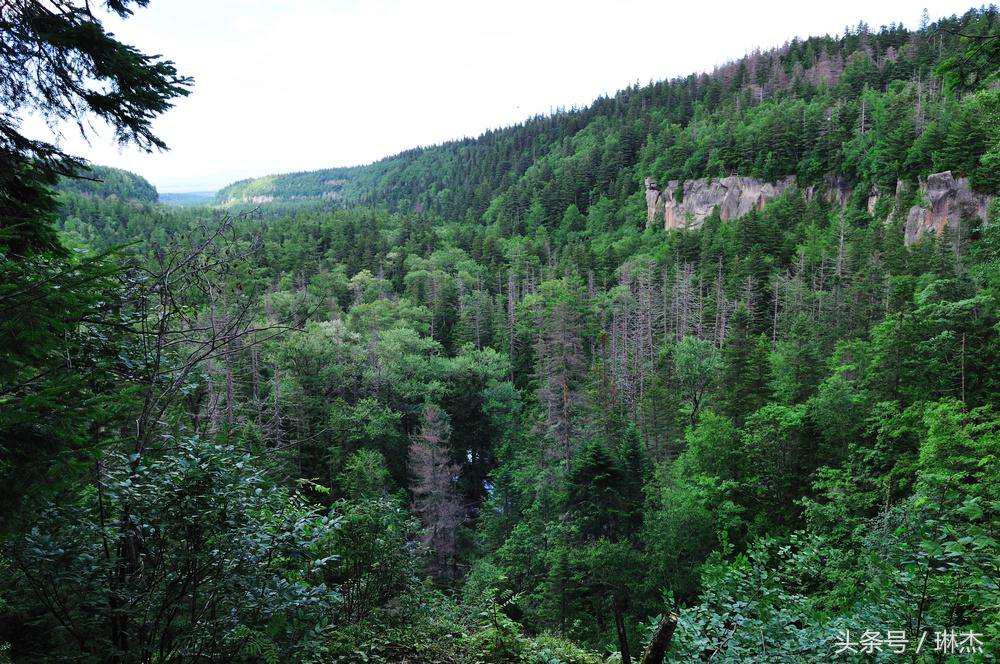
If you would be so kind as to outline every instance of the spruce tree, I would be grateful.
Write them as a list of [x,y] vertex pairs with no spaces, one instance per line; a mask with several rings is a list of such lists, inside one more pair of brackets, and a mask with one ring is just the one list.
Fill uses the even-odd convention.
[[723,412],[737,422],[741,423],[767,400],[767,358],[766,341],[752,333],[750,317],[746,307],[740,304],[734,313],[726,340],[722,348],[720,392]]

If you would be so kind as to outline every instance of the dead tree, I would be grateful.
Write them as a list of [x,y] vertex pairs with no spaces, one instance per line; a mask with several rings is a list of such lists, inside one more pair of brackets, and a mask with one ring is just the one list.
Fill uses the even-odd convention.
[[643,655],[641,660],[641,664],[662,664],[667,651],[672,641],[673,636],[676,629],[679,617],[676,612],[670,611],[661,620],[654,633],[652,638]]
[[546,460],[567,466],[574,452],[581,425],[581,411],[586,400],[582,387],[587,364],[584,348],[582,314],[577,294],[571,288],[554,290],[534,313],[535,330],[536,374],[538,381],[537,399],[545,411],[544,426],[553,445],[545,451]]
[[517,280],[514,272],[510,271],[508,274],[506,306],[507,322],[508,357],[510,360],[511,372],[513,372],[515,346],[516,324],[516,307],[518,299],[517,294]]
[[424,409],[421,430],[412,437],[409,452],[410,473],[413,478],[413,508],[423,524],[421,540],[428,548],[432,562],[432,572],[441,577],[451,577],[456,549],[456,533],[465,516],[453,484],[460,470],[450,459],[447,444],[450,433],[450,428],[441,409],[429,403]]

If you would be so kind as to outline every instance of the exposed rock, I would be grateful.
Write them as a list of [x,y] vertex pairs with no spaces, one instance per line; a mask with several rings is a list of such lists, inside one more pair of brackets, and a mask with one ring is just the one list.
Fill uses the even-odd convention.
[[655,219],[661,216],[663,212],[663,202],[660,189],[655,180],[651,177],[645,177],[645,195],[647,206],[647,228],[651,227]]
[[[717,206],[723,220],[740,218],[754,209],[761,209],[765,203],[775,198],[795,183],[793,175],[774,184],[747,177],[731,176],[719,179],[698,179],[685,181],[682,186],[678,180],[669,181],[662,190],[652,178],[646,177],[647,226],[651,226],[657,218],[662,218],[665,229],[685,228],[698,229]],[[682,195],[678,196],[678,188],[682,188]]]
[[905,242],[908,246],[918,241],[926,233],[932,231],[939,236],[947,227],[951,233],[957,234],[962,219],[978,218],[985,220],[991,197],[971,191],[967,178],[955,178],[950,171],[928,175],[927,179],[920,182],[920,195],[927,205],[914,205],[908,210],[905,227]]
[[867,211],[869,215],[874,215],[875,209],[877,205],[879,198],[877,192],[873,189],[869,194],[867,201]]
[[[680,228],[698,229],[717,206],[722,219],[735,219],[763,206],[796,183],[792,175],[773,184],[748,177],[732,176],[726,178],[688,180],[682,184],[674,179],[661,188],[652,177],[645,178],[645,193],[647,208],[647,228],[662,220],[665,230]],[[914,244],[926,233],[932,231],[939,236],[946,228],[956,234],[962,219],[978,218],[984,220],[992,197],[972,191],[967,178],[955,178],[950,171],[932,174],[920,182],[920,204],[912,206],[907,212],[905,228],[905,242],[907,246]],[[824,202],[846,208],[852,189],[846,179],[841,176],[827,175],[820,187]],[[868,213],[874,215],[879,199],[878,193],[873,189],[866,200]],[[897,209],[906,192],[906,184],[900,180],[897,184],[895,197]],[[817,194],[817,187],[811,186],[803,191],[808,200]]]
[[841,207],[846,207],[852,188],[845,177],[838,175],[828,174],[824,177],[822,186],[812,185],[806,188],[803,193],[807,201],[811,201],[818,191],[821,193],[822,198],[826,203],[839,205]]

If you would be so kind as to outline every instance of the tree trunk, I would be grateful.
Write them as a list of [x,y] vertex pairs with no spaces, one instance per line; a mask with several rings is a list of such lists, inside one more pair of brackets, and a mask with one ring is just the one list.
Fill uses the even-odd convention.
[[640,664],[662,664],[663,660],[672,640],[677,624],[678,618],[678,614],[674,612],[670,612],[663,617],[652,638],[643,656]]
[[620,596],[616,595],[613,601],[613,606],[615,625],[621,658],[622,664],[631,664],[631,659],[627,635],[624,622],[624,611],[623,602]]

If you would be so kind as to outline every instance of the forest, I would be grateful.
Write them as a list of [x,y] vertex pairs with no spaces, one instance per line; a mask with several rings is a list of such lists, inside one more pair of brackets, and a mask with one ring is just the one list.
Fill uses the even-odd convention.
[[[126,143],[160,149],[151,120],[199,89],[170,62],[117,41],[85,2],[11,1],[0,14],[0,228],[0,662],[188,662],[646,664],[694,662],[990,662],[1000,653],[1000,198],[1000,16],[995,5],[910,28],[864,25],[748,54],[709,73],[627,88],[612,97],[467,139],[407,151],[368,165],[248,179],[223,188],[212,203],[168,207],[142,176],[88,163],[20,133],[17,113],[31,108],[58,119],[98,116]],[[644,179],[685,182],[734,176],[795,183],[736,219],[716,208],[700,223],[667,230],[648,210]],[[928,176],[950,171],[986,209],[962,209],[940,228],[908,240],[908,211],[930,209]],[[101,3],[124,19],[147,4],[143,0]]]

